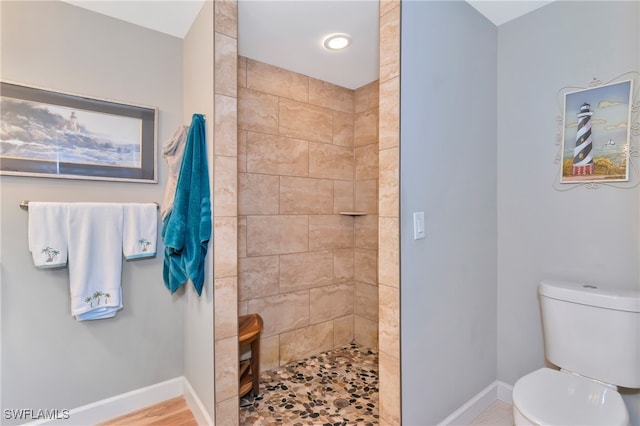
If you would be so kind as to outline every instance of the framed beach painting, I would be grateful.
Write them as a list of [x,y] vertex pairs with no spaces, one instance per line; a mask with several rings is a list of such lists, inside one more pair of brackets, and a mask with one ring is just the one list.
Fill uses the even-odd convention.
[[587,89],[566,93],[564,97],[564,110],[562,130],[562,151],[560,183],[569,183],[629,181],[630,142],[631,132],[631,102],[633,90],[633,79]]
[[153,108],[129,105],[46,90],[4,82],[0,82],[0,174],[6,175],[157,183],[156,157],[157,109]]

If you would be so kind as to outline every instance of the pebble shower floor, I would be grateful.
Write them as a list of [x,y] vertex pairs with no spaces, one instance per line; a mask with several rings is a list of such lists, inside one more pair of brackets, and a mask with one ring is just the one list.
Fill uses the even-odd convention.
[[240,415],[240,425],[264,426],[269,425],[289,425],[293,426],[312,425],[334,426],[343,425],[378,425],[378,352],[352,344],[345,347],[325,352],[299,361],[295,361],[276,369],[261,373],[260,395],[251,401],[245,398],[241,402]]

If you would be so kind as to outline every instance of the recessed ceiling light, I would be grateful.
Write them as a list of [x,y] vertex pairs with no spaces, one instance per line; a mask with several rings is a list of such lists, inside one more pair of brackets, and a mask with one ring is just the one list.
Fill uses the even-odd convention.
[[333,34],[326,37],[323,42],[324,47],[329,50],[339,50],[343,49],[347,47],[351,44],[351,36],[347,34]]

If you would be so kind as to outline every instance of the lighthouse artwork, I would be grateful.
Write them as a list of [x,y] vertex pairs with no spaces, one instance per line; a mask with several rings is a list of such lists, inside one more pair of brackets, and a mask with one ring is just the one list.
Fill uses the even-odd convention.
[[572,171],[572,176],[581,175],[592,175],[594,172],[594,165],[592,149],[592,136],[590,120],[593,114],[590,110],[590,105],[585,103],[581,106],[580,111],[577,115],[578,121],[578,125],[576,139],[576,144],[574,152]]
[[629,151],[631,115],[632,79],[618,83],[610,84],[565,94],[561,172],[560,183],[572,183],[606,181],[629,181]]
[[131,105],[100,99],[96,99],[5,82],[0,82],[0,175],[32,176],[79,179],[156,182],[156,160],[157,108]]

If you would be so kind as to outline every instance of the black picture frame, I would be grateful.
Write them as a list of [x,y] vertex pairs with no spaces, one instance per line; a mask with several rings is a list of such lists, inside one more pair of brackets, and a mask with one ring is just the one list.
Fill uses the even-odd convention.
[[[93,180],[104,180],[147,183],[157,183],[157,108],[131,105],[32,87],[6,82],[0,82],[0,175]],[[71,111],[68,119],[61,113]]]

